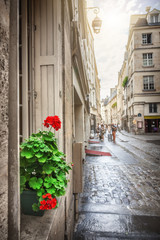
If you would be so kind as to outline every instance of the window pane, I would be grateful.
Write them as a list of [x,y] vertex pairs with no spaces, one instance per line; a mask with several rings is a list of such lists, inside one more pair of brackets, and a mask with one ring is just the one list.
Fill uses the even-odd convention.
[[147,43],[151,43],[151,34],[147,34]]
[[142,34],[142,43],[145,44],[146,44],[147,40],[147,38],[146,34]]
[[143,54],[143,59],[147,59],[147,54]]
[[152,53],[148,53],[148,58],[151,59],[152,59]]
[[149,104],[149,113],[153,112],[152,111],[152,104]]
[[154,104],[154,111],[156,114],[157,110],[157,104]]
[[146,66],[147,66],[147,60],[145,58],[143,61],[143,65]]
[[149,89],[154,89],[154,83],[150,83],[149,85]]

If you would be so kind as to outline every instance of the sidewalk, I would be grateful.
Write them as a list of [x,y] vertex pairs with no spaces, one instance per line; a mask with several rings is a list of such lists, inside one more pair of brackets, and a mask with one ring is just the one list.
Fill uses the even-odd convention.
[[124,131],[120,131],[122,132],[117,132],[116,137],[116,143],[120,146],[127,151],[131,153],[139,158],[145,159],[147,161],[158,164],[159,166],[160,158],[160,146],[159,148],[160,142],[160,135],[138,135],[134,136],[131,134]]
[[136,135],[132,133],[128,133],[127,131],[123,130],[119,131],[121,132],[117,132],[120,133],[125,136],[132,137],[130,138],[138,139],[143,141],[150,140],[160,140],[160,133],[149,133],[142,135]]

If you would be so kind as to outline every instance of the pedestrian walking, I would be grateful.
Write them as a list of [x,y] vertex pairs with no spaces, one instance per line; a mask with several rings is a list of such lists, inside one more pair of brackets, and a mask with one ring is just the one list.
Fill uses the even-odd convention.
[[104,126],[105,125],[101,124],[100,133],[100,140],[103,141],[104,141],[104,135],[105,131]]
[[99,138],[100,130],[99,124],[98,122],[96,129],[97,138]]
[[112,127],[112,131],[113,141],[115,144],[116,133],[117,129],[116,125],[112,124],[111,129]]
[[108,140],[109,141],[111,142],[112,140],[112,133],[111,124],[108,124],[107,130]]

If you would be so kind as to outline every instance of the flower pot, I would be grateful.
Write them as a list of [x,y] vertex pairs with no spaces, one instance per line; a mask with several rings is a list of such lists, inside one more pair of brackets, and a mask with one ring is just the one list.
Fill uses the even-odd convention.
[[27,191],[23,191],[23,193],[21,195],[21,210],[23,214],[27,215],[38,216],[42,216],[44,215],[44,211],[40,210],[37,212],[33,211],[32,206],[34,203],[38,203],[37,195],[36,191],[26,190]]

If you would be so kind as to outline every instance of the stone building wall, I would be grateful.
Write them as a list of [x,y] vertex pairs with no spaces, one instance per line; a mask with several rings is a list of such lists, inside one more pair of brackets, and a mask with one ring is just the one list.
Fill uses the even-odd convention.
[[1,181],[0,190],[0,239],[4,239],[3,240],[7,239],[7,219],[8,211],[7,213],[8,205],[8,189],[7,191],[8,185],[7,169],[8,155],[8,85],[9,87],[8,80],[8,63],[9,35],[9,1],[5,0],[1,0],[0,3],[0,183]]

